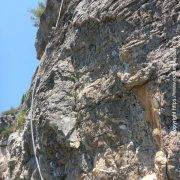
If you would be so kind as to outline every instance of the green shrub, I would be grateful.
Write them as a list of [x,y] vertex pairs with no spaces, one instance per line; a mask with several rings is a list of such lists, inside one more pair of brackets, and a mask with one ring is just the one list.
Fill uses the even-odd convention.
[[23,104],[25,102],[26,98],[26,94],[23,94],[22,98],[21,99],[21,104]]
[[10,110],[8,110],[2,113],[2,115],[15,115],[17,113],[17,109],[12,107],[11,106]]
[[[18,129],[20,129],[24,126],[26,118],[26,113],[25,111],[21,111],[16,115],[16,119],[17,125],[14,121],[14,123],[9,125],[3,129],[0,133],[0,138],[8,137],[10,134],[14,132]],[[17,109],[16,112],[17,114]]]
[[32,15],[31,18],[33,20],[34,24],[35,27],[39,27],[40,22],[40,18],[44,12],[46,7],[46,0],[42,0],[44,1],[39,1],[38,4],[38,6],[30,11]]
[[11,126],[6,127],[2,132],[1,130],[0,137],[7,137],[12,133],[14,132],[14,126],[11,125]]
[[22,128],[24,126],[26,118],[26,112],[24,111],[20,111],[22,112],[19,112],[16,118],[17,120],[17,128]]

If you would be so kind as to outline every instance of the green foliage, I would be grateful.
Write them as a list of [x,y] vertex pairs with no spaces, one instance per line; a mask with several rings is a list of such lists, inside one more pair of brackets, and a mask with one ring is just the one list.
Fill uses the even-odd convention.
[[17,126],[18,128],[22,128],[24,126],[26,118],[26,112],[24,111],[22,111],[18,113],[17,118]]
[[21,104],[23,104],[26,99],[26,94],[23,94],[22,98],[21,99]]
[[17,113],[17,109],[12,107],[11,106],[10,110],[8,110],[2,113],[2,115],[15,115]]
[[13,134],[14,128],[15,127],[11,125],[11,126],[6,127],[2,132],[1,130],[0,137],[8,137],[12,132]]
[[[16,121],[12,124],[10,124],[6,127],[0,132],[0,138],[5,138],[6,136],[6,138],[12,133],[19,129],[20,129],[24,126],[26,118],[26,112],[24,111],[20,111],[17,115],[17,110],[16,111]],[[10,109],[8,112],[12,112],[11,111],[14,112],[14,108],[13,110],[10,111]],[[11,114],[13,113],[9,113]]]
[[40,18],[44,12],[46,7],[46,0],[42,0],[44,1],[39,1],[38,4],[38,6],[30,11],[32,15],[31,18],[33,20],[34,24],[35,27],[39,27],[40,22]]
[[80,78],[80,77],[79,73],[74,73],[76,72],[72,73],[70,77],[69,77],[71,81],[75,82],[79,80]]

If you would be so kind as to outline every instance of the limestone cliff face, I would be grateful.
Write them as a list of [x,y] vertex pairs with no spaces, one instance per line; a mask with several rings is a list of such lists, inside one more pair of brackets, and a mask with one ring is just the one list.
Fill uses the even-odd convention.
[[[174,0],[65,0],[63,6],[60,20],[56,29],[55,27],[61,0],[48,0],[45,12],[41,18],[41,23],[37,35],[36,47],[40,64],[39,69],[35,74],[29,92],[29,96],[23,106],[29,109],[31,105],[31,98],[33,87],[35,86],[34,106],[33,107],[35,140],[37,155],[39,160],[43,178],[47,180],[76,180],[93,180],[115,179],[120,180],[154,180],[180,180],[179,157],[179,127],[176,123],[176,132],[172,132],[173,124],[172,110],[174,81],[176,75],[176,99],[177,103],[176,114],[179,121],[180,114],[179,99],[180,85],[180,74],[179,70],[180,52],[180,1]],[[28,117],[24,129],[9,136],[5,147],[1,148],[1,153],[5,152],[0,167],[2,179],[40,179],[33,153]],[[35,84],[35,77],[39,78]]]

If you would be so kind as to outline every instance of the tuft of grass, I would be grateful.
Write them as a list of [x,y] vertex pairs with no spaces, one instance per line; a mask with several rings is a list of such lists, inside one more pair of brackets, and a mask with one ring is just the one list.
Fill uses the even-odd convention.
[[0,137],[7,137],[12,133],[14,132],[14,126],[12,125],[7,127],[2,131],[1,130]]
[[17,111],[17,109],[12,107],[11,106],[10,110],[8,110],[2,113],[2,115],[16,115]]
[[26,111],[22,110],[19,112],[18,113],[17,109],[13,109],[15,108],[11,109],[10,110],[3,113],[5,116],[5,114],[8,115],[14,115],[16,117],[16,121],[12,122],[14,123],[9,123],[9,125],[3,128],[4,129],[0,131],[0,139],[3,138],[8,138],[10,135],[12,133],[19,129],[22,129],[24,126],[26,118]]
[[45,10],[46,6],[46,0],[43,0],[38,2],[38,6],[35,8],[30,10],[31,16],[32,14],[31,19],[33,20],[34,24],[35,27],[39,27],[40,21],[40,19]]
[[75,73],[72,73],[70,77],[69,77],[71,81],[75,82],[79,80],[80,79],[80,75],[79,74],[74,72]]
[[26,112],[24,111],[20,111],[22,112],[19,112],[16,118],[17,118],[17,128],[19,128],[19,129],[23,127],[25,123],[26,117]]
[[23,94],[21,100],[21,104],[22,104],[26,101],[27,97],[27,95],[25,94]]

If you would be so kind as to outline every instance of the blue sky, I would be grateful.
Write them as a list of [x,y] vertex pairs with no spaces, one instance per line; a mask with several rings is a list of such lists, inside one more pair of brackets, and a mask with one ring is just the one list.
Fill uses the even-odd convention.
[[30,19],[30,15],[29,10],[37,6],[38,0],[7,0],[1,2],[0,9],[0,112],[7,110],[11,107],[15,107],[19,105],[22,96],[29,88],[32,76],[38,64],[38,60],[36,58],[36,54],[34,45],[37,28],[33,27],[32,20]]

